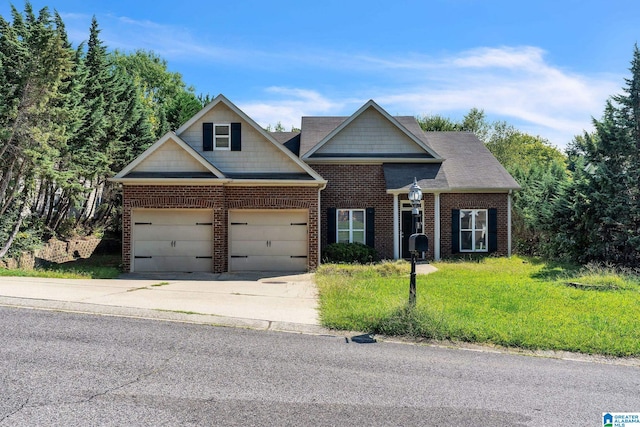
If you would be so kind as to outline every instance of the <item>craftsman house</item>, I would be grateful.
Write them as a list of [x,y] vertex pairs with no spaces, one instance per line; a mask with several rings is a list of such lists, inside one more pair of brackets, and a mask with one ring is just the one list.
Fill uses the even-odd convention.
[[169,132],[111,179],[123,185],[123,263],[126,271],[302,271],[316,268],[320,262],[322,248],[334,242],[359,242],[375,247],[381,257],[390,259],[408,257],[407,244],[411,229],[411,206],[407,197],[409,185],[416,179],[424,194],[420,211],[419,227],[429,238],[430,246],[426,258],[437,259],[459,253],[492,253],[506,255],[511,253],[511,193],[520,187],[478,139],[469,132],[423,132],[414,117],[393,117],[371,100],[349,117],[303,117],[301,132],[267,132],[224,96],[220,95],[175,132]]

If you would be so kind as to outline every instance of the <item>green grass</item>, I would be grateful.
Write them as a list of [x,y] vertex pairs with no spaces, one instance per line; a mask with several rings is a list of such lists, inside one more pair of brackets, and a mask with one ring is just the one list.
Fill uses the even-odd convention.
[[169,282],[159,282],[161,283],[153,284],[152,283],[151,287],[159,287],[169,285]]
[[52,264],[46,267],[40,267],[32,270],[22,269],[0,269],[0,276],[38,277],[72,279],[107,279],[116,278],[121,274],[120,265],[121,259],[120,255],[100,255],[61,264]]
[[[320,292],[321,320],[324,326],[337,329],[356,330],[387,335],[404,335],[421,338],[486,343],[529,349],[549,349],[618,356],[640,356],[640,277],[626,272],[618,272],[609,268],[579,267],[516,257],[507,258],[488,258],[478,261],[433,263],[439,270],[433,274],[417,276],[417,303],[414,309],[408,308],[409,268],[407,263],[387,263],[371,266],[323,265],[315,276]],[[569,283],[588,285],[577,289]]]

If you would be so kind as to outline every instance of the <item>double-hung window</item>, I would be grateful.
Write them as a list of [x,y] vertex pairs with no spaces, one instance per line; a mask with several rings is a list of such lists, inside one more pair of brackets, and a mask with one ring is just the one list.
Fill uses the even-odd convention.
[[241,123],[220,124],[209,122],[202,122],[202,150],[205,151],[221,150],[226,151],[241,151],[242,141]]
[[485,208],[478,210],[460,210],[460,252],[488,252],[488,234],[487,230],[488,222],[488,212]]
[[366,243],[365,238],[365,209],[336,209],[337,237],[337,243]]
[[214,150],[230,150],[230,124],[214,124],[214,134],[213,138],[214,142]]

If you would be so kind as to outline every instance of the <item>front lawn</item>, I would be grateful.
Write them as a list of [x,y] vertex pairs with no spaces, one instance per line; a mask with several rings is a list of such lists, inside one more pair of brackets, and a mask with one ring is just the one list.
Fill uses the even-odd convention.
[[121,273],[120,265],[122,256],[118,255],[94,255],[89,258],[72,261],[60,264],[51,263],[48,267],[40,267],[33,269],[6,269],[0,268],[0,276],[37,277],[73,279],[108,279],[117,278]]
[[433,263],[438,272],[417,276],[417,303],[413,310],[408,309],[409,267],[407,263],[387,263],[371,266],[322,265],[315,277],[320,291],[321,321],[325,327],[389,335],[404,335],[433,339],[488,343],[528,349],[549,349],[618,356],[640,356],[640,278],[603,269],[588,269],[516,257],[508,258],[489,258],[479,261]]

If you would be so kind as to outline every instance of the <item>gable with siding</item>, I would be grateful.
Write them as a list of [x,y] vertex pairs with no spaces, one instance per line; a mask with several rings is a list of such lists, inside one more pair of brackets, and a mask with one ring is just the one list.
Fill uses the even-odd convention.
[[130,172],[209,172],[207,168],[181,147],[173,139],[168,139],[165,143],[154,151]]
[[338,155],[363,155],[368,156],[378,154],[425,154],[424,149],[417,144],[373,107],[369,107],[324,144],[314,153],[315,157]]
[[[294,161],[280,148],[271,142],[260,132],[223,102],[219,102],[187,127],[179,130],[179,136],[195,150],[211,163],[226,174],[250,172],[255,173],[289,173],[298,174],[307,172],[301,166]],[[204,151],[203,145],[206,141],[203,129],[216,124],[227,124],[232,126],[232,134],[234,130],[234,124],[239,128],[241,143],[239,149],[219,150]]]

